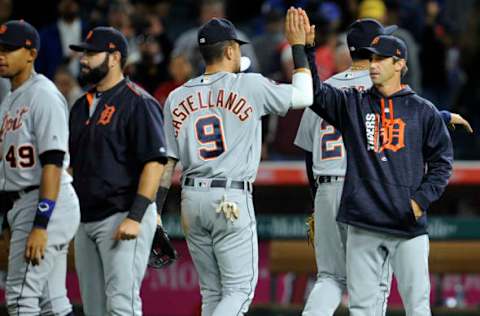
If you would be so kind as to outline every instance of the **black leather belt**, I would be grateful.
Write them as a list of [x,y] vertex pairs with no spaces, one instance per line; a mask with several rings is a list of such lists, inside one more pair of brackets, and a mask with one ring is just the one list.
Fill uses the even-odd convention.
[[247,181],[236,181],[234,180],[230,181],[230,185],[228,185],[228,181],[225,179],[205,179],[205,181],[202,179],[197,179],[197,185],[195,185],[195,178],[187,177],[184,182],[184,186],[212,187],[213,188],[229,188],[236,189],[252,191],[252,184]]
[[9,203],[13,203],[17,200],[23,195],[35,190],[39,188],[39,186],[29,186],[22,190],[16,191],[0,191],[0,199],[6,201],[4,200],[11,202]]
[[336,181],[342,180],[345,178],[342,176],[319,176],[318,178],[317,176],[316,183],[319,184],[330,183]]

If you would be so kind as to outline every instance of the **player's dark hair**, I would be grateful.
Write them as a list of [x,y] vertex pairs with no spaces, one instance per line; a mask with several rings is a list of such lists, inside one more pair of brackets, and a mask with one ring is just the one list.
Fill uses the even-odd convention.
[[224,41],[218,42],[213,44],[201,45],[199,47],[200,52],[204,60],[206,65],[208,65],[213,64],[213,63],[222,59],[224,55],[225,48],[233,44],[234,41],[230,40],[226,40],[228,41]]

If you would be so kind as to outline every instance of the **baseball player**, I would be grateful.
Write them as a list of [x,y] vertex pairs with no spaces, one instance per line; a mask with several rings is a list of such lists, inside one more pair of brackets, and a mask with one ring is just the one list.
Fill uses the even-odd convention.
[[11,90],[0,106],[0,207],[5,214],[11,231],[6,286],[6,298],[9,315],[71,315],[72,308],[66,294],[65,282],[68,246],[78,227],[80,217],[78,199],[71,185],[72,180],[66,171],[69,162],[68,145],[68,107],[64,98],[51,81],[35,72],[33,65],[40,46],[39,36],[35,28],[26,22],[14,20],[0,26],[0,76],[10,80]]
[[75,257],[85,315],[142,315],[142,310],[139,292],[146,269],[157,220],[156,207],[154,200],[166,157],[162,114],[158,102],[124,76],[122,71],[128,54],[127,41],[123,34],[111,27],[96,27],[87,34],[85,41],[78,45],[71,45],[70,49],[82,52],[80,60],[82,80],[92,85],[91,89],[75,103],[71,111],[69,144],[72,154],[73,183],[80,200],[81,223],[75,239]]
[[[345,253],[346,235],[346,225],[336,222],[336,218],[343,188],[343,183],[346,170],[346,153],[340,132],[322,118],[316,115],[312,115],[313,111],[308,108],[304,111],[294,144],[303,149],[306,155],[306,170],[315,201],[314,222],[314,241],[316,260],[318,271],[318,277],[306,303],[303,315],[332,315],[340,303],[342,294],[346,289]],[[390,34],[395,31],[396,26],[383,27],[379,22],[373,19],[360,19],[350,25],[347,31],[347,42],[353,62],[349,69],[328,79],[326,83],[338,88],[355,88],[361,92],[372,87],[372,83],[369,74],[369,56],[359,51],[363,47],[367,46],[377,35]],[[469,123],[457,114],[446,111],[441,111],[442,117],[447,124],[460,124],[472,133]],[[313,44],[314,38],[307,38],[307,45]],[[387,278],[382,285],[388,293]]]
[[311,75],[305,60],[305,33],[300,16],[292,17],[289,12],[286,21],[286,36],[292,47],[295,69],[291,84],[277,84],[259,74],[249,73],[240,73],[240,45],[247,44],[238,39],[233,23],[225,19],[212,19],[201,27],[198,33],[198,42],[200,50],[207,66],[204,74],[187,82],[169,95],[164,108],[165,128],[169,160],[161,184],[161,192],[165,195],[171,180],[173,167],[178,159],[183,167],[181,212],[183,227],[189,250],[199,276],[202,299],[202,316],[228,316],[243,315],[248,309],[253,297],[258,275],[258,247],[255,217],[252,200],[252,186],[260,160],[261,144],[261,117],[268,114],[284,115],[290,108],[302,108],[311,104],[312,98],[312,86]]
[[[307,174],[310,181],[314,198],[314,241],[316,262],[318,271],[317,280],[310,294],[302,315],[332,316],[341,302],[342,295],[346,290],[345,251],[345,245],[347,232],[346,225],[336,222],[336,218],[343,188],[346,168],[346,152],[342,140],[341,133],[307,107],[304,112],[294,144],[306,151]],[[372,19],[363,19],[353,23],[347,30],[347,42],[353,62],[352,66],[347,70],[328,79],[326,83],[339,88],[355,88],[360,91],[369,89],[372,85],[369,75],[369,62],[365,54],[358,53],[359,49],[368,45],[374,37],[383,34],[390,34],[395,31],[396,26],[383,27],[380,23]],[[387,287],[387,278],[382,284]]]
[[[315,100],[312,110],[326,119],[341,131],[345,147],[349,153],[347,157],[347,171],[337,220],[348,225],[346,252],[347,285],[349,294],[349,308],[352,316],[384,314],[388,293],[383,284],[392,270],[397,276],[400,291],[407,315],[430,315],[428,263],[428,236],[426,230],[426,211],[429,204],[440,196],[446,186],[452,169],[453,153],[450,137],[440,114],[431,103],[415,94],[410,88],[401,85],[400,80],[406,69],[406,47],[402,41],[390,35],[383,35],[373,38],[371,47],[362,51],[371,54],[370,75],[374,86],[366,91],[351,89],[340,90],[320,81],[316,73],[314,77]],[[311,67],[315,65],[314,55],[309,51],[309,60]]]

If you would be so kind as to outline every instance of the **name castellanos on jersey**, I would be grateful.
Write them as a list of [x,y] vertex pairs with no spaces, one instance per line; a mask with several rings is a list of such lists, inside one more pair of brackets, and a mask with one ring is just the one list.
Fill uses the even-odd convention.
[[172,111],[173,121],[172,121],[175,131],[175,135],[177,137],[183,123],[190,115],[203,109],[216,108],[223,108],[233,113],[242,122],[250,118],[250,117],[253,112],[253,108],[249,103],[245,97],[240,96],[234,92],[226,92],[220,88],[215,96],[211,90],[207,95],[198,92],[190,95],[185,98],[174,107]]
[[19,108],[14,116],[11,116],[9,112],[7,112],[4,116],[2,120],[2,124],[0,128],[0,142],[3,141],[3,140],[5,136],[8,132],[12,132],[22,127],[24,116],[28,113],[29,109],[28,107],[24,106]]

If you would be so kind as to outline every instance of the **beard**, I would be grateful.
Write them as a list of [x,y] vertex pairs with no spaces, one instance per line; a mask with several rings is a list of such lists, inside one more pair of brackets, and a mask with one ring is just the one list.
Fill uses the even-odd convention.
[[[96,85],[105,78],[108,73],[109,69],[108,64],[109,59],[109,55],[107,54],[103,62],[98,66],[94,68],[90,68],[86,66],[81,65],[81,71],[79,77],[79,82],[81,86],[90,85]],[[88,69],[87,72],[83,70]]]

